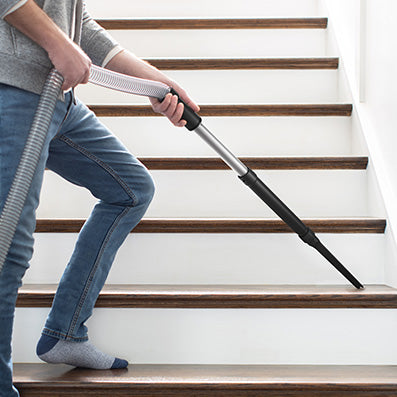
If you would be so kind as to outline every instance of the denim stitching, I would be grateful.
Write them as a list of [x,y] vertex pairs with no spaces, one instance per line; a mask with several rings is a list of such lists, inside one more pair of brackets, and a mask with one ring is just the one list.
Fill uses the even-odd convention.
[[71,113],[71,109],[73,104],[73,98],[71,98],[71,100],[68,106],[67,105],[67,110],[65,115],[61,123],[60,124],[58,129],[56,133],[52,139],[53,140],[57,139],[62,127],[67,119],[68,119],[69,114]]
[[69,340],[71,339],[75,341],[86,341],[88,340],[88,336],[78,338],[70,336],[69,335],[59,331],[54,331],[48,328],[44,328],[42,332],[44,334],[48,336],[53,336],[59,339]]
[[128,195],[132,198],[133,202],[133,206],[135,206],[139,203],[135,195],[128,185],[120,178],[117,174],[109,165],[102,161],[93,154],[74,142],[69,138],[64,135],[62,135],[58,138],[87,157],[94,161],[98,164],[105,170],[121,185]]
[[115,220],[113,224],[107,233],[104,241],[103,242],[95,262],[87,280],[86,284],[75,313],[72,320],[72,323],[68,331],[67,336],[68,336],[73,332],[75,327],[89,289],[92,283],[92,281],[98,268],[100,260],[114,230],[117,226],[122,218],[128,213],[131,207],[125,207],[123,211],[120,214]]

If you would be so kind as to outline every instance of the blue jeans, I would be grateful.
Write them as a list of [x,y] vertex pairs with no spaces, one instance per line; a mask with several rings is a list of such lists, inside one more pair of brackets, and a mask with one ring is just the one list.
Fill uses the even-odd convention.
[[[99,200],[80,232],[74,251],[62,277],[50,312],[43,330],[44,334],[65,340],[84,341],[88,339],[85,323],[92,313],[95,302],[104,284],[118,248],[143,216],[151,201],[154,193],[154,183],[146,169],[96,117],[92,112],[69,92],[64,102],[58,101],[42,155],[16,232],[0,278],[0,397],[15,397],[19,395],[12,382],[11,340],[15,307],[18,290],[33,253],[33,235],[36,223],[35,217],[45,168],[49,168],[73,184],[86,187]],[[40,96],[0,83],[0,202],[3,206],[15,172]]]

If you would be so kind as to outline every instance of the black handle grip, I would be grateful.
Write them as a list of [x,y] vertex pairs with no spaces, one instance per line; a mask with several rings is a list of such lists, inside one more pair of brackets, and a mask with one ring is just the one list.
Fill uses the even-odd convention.
[[182,100],[177,92],[172,88],[171,89],[170,94],[178,96],[178,103],[183,103],[184,107],[184,111],[181,119],[186,121],[188,123],[184,126],[191,131],[195,129],[201,124],[202,120],[202,118],[195,112]]

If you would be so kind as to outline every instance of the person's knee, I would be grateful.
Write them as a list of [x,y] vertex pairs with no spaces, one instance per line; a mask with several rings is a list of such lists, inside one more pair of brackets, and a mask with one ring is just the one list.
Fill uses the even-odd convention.
[[154,196],[155,190],[155,184],[153,179],[151,175],[147,172],[145,172],[137,197],[138,202],[137,205],[141,205],[147,208],[150,204]]
[[111,203],[119,205],[133,207],[141,207],[146,210],[153,198],[155,191],[155,185],[152,177],[146,169],[142,169],[139,173],[131,174],[134,177],[129,181],[127,178],[125,181],[124,190],[124,194],[125,198],[121,199],[120,195]]

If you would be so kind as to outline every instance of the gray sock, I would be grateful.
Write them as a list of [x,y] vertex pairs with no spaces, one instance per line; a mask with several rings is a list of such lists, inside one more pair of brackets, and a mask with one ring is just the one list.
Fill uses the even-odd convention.
[[102,352],[88,341],[84,342],[78,342],[59,340],[47,351],[43,353],[43,345],[48,343],[49,339],[54,339],[54,338],[43,335],[39,342],[37,352],[40,359],[49,363],[62,363],[74,366],[95,369],[109,369],[124,368],[128,366],[128,361],[113,357]]

